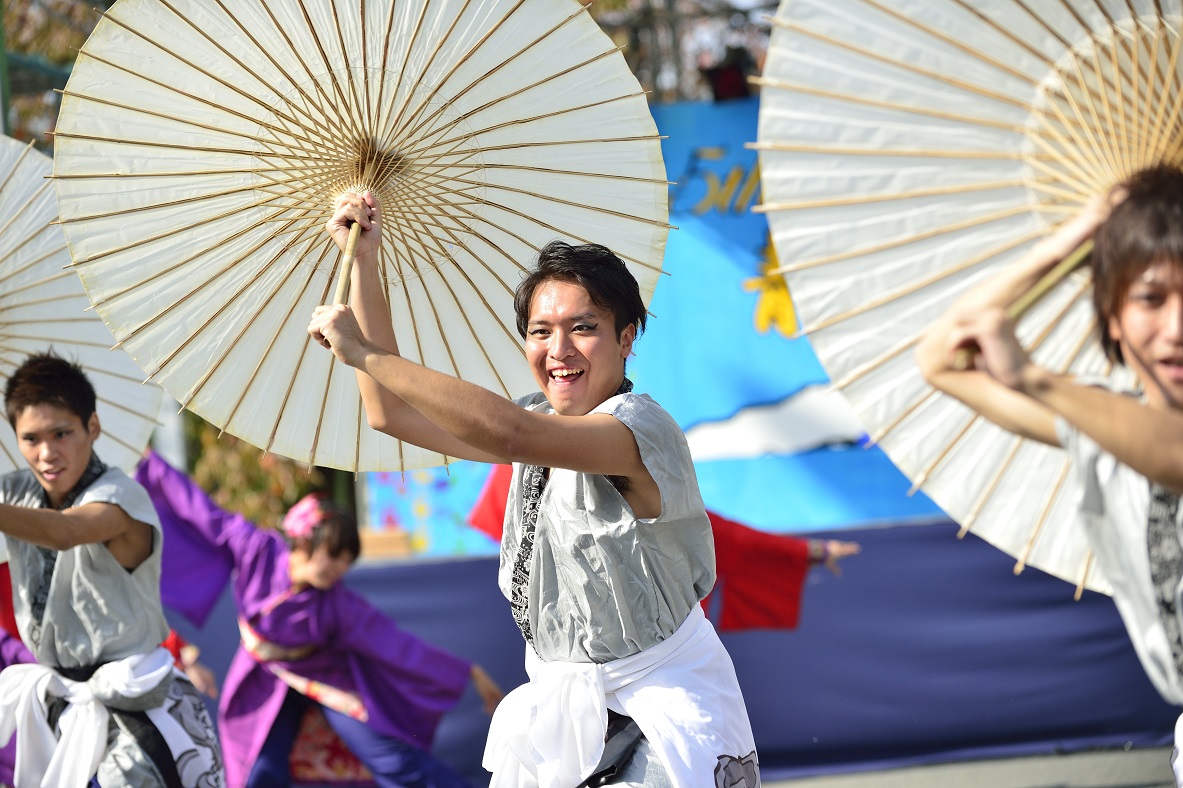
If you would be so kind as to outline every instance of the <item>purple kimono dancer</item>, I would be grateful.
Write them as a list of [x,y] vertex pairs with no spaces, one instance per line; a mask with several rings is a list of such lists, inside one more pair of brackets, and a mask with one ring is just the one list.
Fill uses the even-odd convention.
[[[236,610],[266,641],[290,649],[316,647],[304,659],[276,664],[301,676],[356,694],[363,701],[369,720],[343,739],[365,763],[365,753],[357,752],[357,732],[368,733],[371,740],[391,739],[416,747],[432,765],[448,770],[427,755],[441,716],[455,705],[470,678],[471,664],[404,631],[360,595],[339,583],[326,591],[307,587],[268,610],[268,603],[290,590],[287,544],[277,533],[261,530],[241,516],[220,510],[187,476],[175,470],[153,453],[142,461],[134,478],[147,489],[160,516],[165,536],[163,595],[165,603],[202,625],[230,575]],[[288,685],[248,654],[240,644],[228,671],[219,701],[218,722],[229,788],[243,788],[289,693]],[[420,775],[421,781],[407,780],[398,784],[434,785],[430,775]],[[325,714],[332,725],[334,712]]]

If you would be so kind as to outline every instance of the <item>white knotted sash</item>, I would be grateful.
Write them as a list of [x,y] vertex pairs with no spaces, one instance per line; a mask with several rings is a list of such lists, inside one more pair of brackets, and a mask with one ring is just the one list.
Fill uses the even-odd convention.
[[510,692],[498,706],[492,720],[482,766],[493,773],[490,788],[573,788],[591,775],[603,752],[608,706],[635,719],[675,786],[715,786],[714,775],[720,756],[746,756],[756,748],[731,660],[699,606],[695,606],[677,631],[666,640],[642,652],[604,664],[545,662],[527,645],[526,668],[531,681]]
[[[95,773],[106,751],[109,716],[108,708],[94,695],[89,684],[65,678],[51,668],[37,664],[11,665],[0,673],[0,742],[6,743],[18,732],[14,782],[17,788],[59,788],[63,786],[85,786]],[[156,688],[173,670],[173,658],[166,649],[160,648],[148,653],[136,655],[101,666],[103,680],[122,697],[139,697]],[[68,703],[58,722],[62,737],[57,737],[46,720],[49,696],[64,698]]]

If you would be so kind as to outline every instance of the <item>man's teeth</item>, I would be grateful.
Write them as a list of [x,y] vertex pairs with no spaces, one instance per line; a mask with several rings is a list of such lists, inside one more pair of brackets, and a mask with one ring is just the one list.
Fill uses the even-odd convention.
[[560,378],[564,378],[578,375],[583,372],[580,370],[555,370],[551,373],[553,377]]

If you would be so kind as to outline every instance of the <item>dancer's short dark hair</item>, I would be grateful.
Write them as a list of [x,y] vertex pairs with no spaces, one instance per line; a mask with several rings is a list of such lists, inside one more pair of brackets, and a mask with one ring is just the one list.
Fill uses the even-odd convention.
[[636,280],[623,261],[607,248],[597,244],[571,245],[561,241],[552,241],[540,250],[535,267],[520,283],[515,294],[516,327],[521,337],[526,338],[531,303],[537,288],[545,282],[556,280],[577,284],[584,288],[595,305],[612,313],[617,337],[629,324],[636,325],[638,338],[646,326],[646,309]]
[[96,396],[94,388],[81,366],[59,356],[52,351],[30,355],[9,377],[5,386],[5,411],[10,424],[15,427],[16,420],[29,406],[50,405],[64,409],[77,415],[85,426],[96,409]]

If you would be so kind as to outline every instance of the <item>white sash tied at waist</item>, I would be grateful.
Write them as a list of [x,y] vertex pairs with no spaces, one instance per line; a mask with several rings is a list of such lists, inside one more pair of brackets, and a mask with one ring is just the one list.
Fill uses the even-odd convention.
[[720,756],[754,756],[754,741],[731,661],[700,607],[695,605],[679,629],[664,641],[644,651],[605,664],[545,662],[527,645],[526,669],[531,681],[507,694],[494,712],[482,765],[493,773],[490,788],[575,788],[593,772],[603,753],[608,706],[635,719],[675,787],[714,786],[714,773]]
[[[65,678],[51,668],[37,664],[11,665],[0,673],[0,742],[6,743],[18,732],[14,782],[17,788],[54,788],[86,786],[105,754],[108,734],[109,711],[93,692],[90,684]],[[94,674],[122,698],[137,698],[155,689],[173,671],[173,658],[166,649],[159,649],[102,665]],[[48,724],[47,715],[49,696],[63,698],[68,702],[58,721],[60,740]]]

